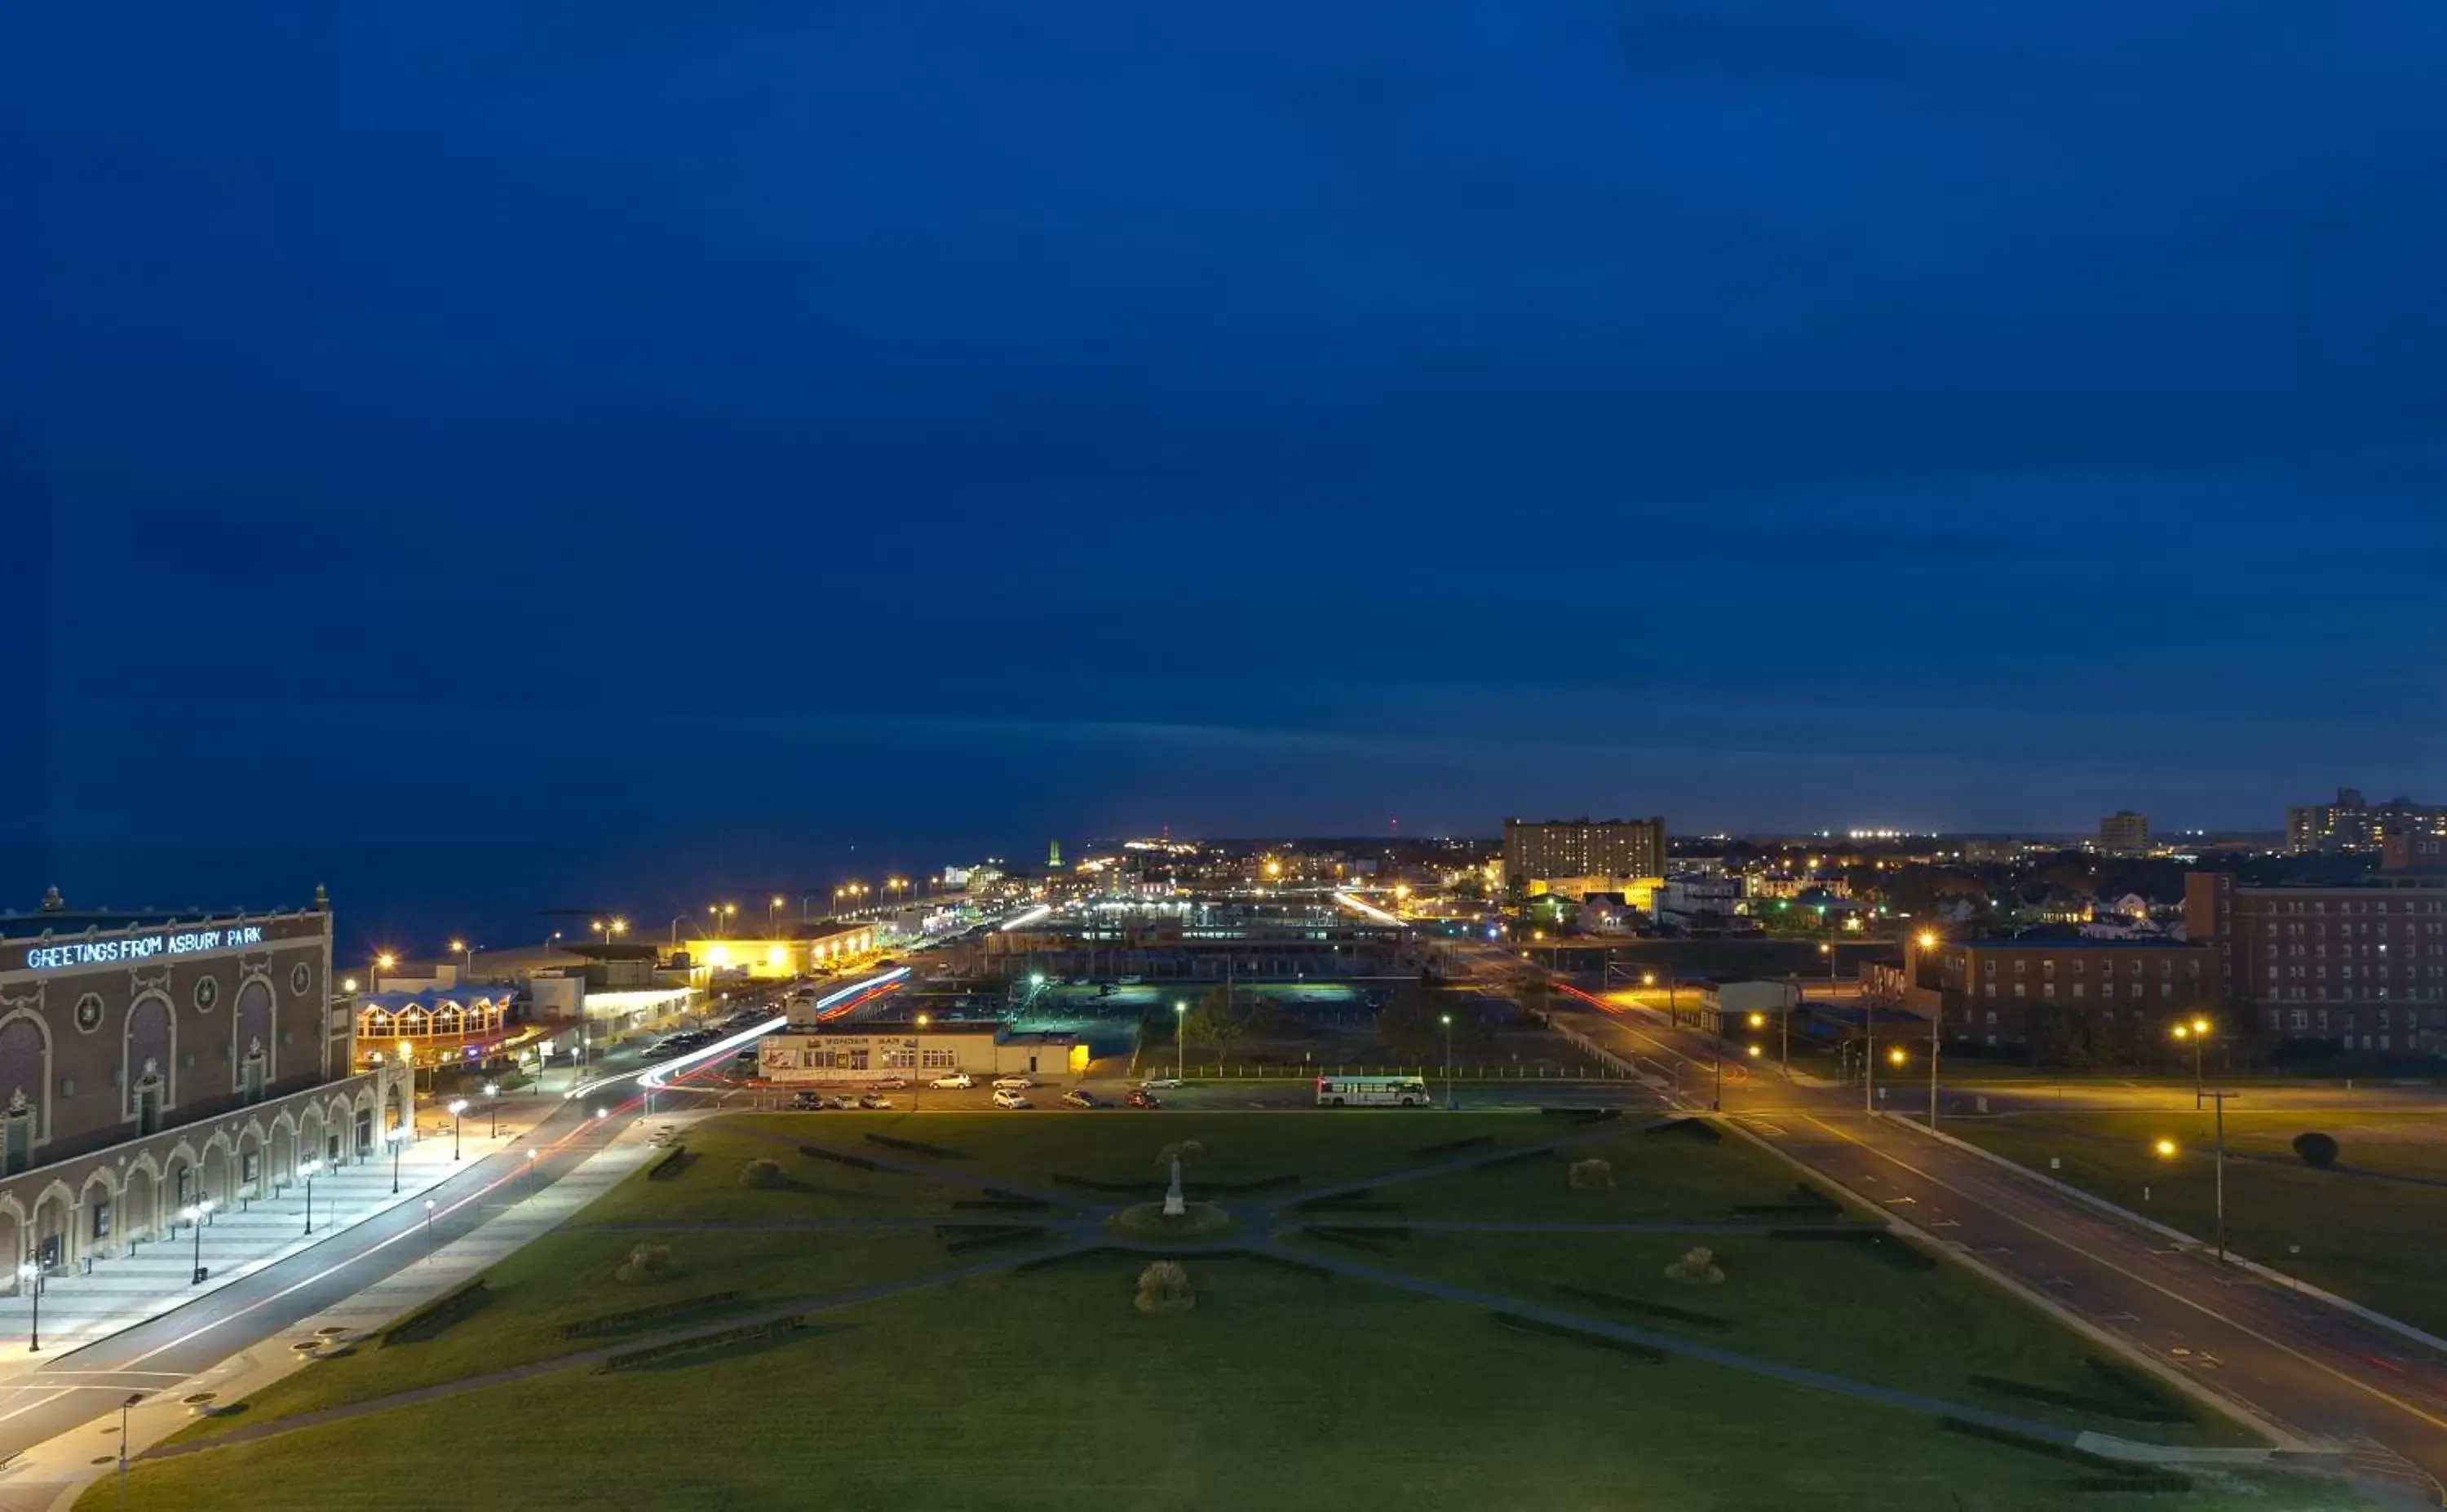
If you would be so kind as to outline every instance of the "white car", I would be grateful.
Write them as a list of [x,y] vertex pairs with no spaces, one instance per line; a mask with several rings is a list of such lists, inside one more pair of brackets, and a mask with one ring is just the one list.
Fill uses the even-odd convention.
[[1026,1075],[1011,1074],[996,1077],[992,1084],[995,1088],[1000,1090],[1029,1090],[1034,1087],[1033,1080]]
[[1013,1109],[1024,1109],[1032,1106],[1028,1098],[1017,1091],[1006,1088],[997,1088],[992,1095],[993,1104],[999,1107]]
[[972,1077],[966,1072],[956,1072],[935,1078],[929,1083],[930,1087],[937,1089],[968,1089],[975,1085]]
[[1179,1089],[1185,1085],[1180,1077],[1157,1077],[1145,1080],[1141,1085],[1144,1089],[1152,1090]]

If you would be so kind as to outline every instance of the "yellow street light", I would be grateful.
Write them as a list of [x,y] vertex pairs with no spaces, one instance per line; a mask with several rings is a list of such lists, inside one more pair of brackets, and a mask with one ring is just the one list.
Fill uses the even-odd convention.
[[359,983],[357,978],[351,976],[343,979],[342,986],[344,992],[354,993],[359,990]]
[[1906,1057],[1906,1053],[1901,1047],[1889,1050],[1888,1057],[1890,1064],[1898,1066],[1905,1064]]
[[2193,1033],[2206,1036],[2210,1030],[2212,1026],[2207,1018],[2195,1018],[2191,1025]]
[[626,932],[629,927],[628,921],[623,917],[616,917],[611,924],[611,934],[617,935]]
[[2191,1032],[2188,1025],[2178,1024],[2173,1026],[2171,1031],[2172,1037],[2177,1040],[2185,1040]]
[[1653,987],[1656,983],[1656,977],[1653,972],[1643,973],[1641,980],[1643,987]]
[[1755,1029],[1763,1027],[1765,1023],[1765,1016],[1763,1012],[1752,1011],[1748,1016],[1749,1026]]
[[463,940],[454,937],[448,944],[449,954],[464,954],[466,950],[466,946]]
[[2153,1146],[2153,1152],[2160,1159],[2173,1159],[2178,1153],[2179,1148],[2174,1139],[2162,1137],[2156,1140]]
[[1762,1049],[1759,1045],[1754,1044],[1748,1047],[1748,1055],[1753,1058],[1759,1058],[1763,1053]]
[[1917,937],[1917,942],[1922,949],[1932,949],[1938,944],[1938,937],[1934,932],[1923,930]]

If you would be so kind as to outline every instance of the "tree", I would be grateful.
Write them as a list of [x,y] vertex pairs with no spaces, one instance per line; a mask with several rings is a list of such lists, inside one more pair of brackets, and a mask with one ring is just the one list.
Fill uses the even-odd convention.
[[1249,1033],[1256,1011],[1247,999],[1241,998],[1227,984],[1210,988],[1192,1007],[1181,1029],[1186,1040],[1194,1039],[1211,1048],[1219,1060],[1229,1059],[1232,1049]]
[[1406,985],[1375,1014],[1375,1027],[1378,1043],[1398,1061],[1422,1065],[1441,1059],[1449,1043],[1455,1056],[1486,1053],[1493,1039],[1474,998],[1448,992],[1421,983]]

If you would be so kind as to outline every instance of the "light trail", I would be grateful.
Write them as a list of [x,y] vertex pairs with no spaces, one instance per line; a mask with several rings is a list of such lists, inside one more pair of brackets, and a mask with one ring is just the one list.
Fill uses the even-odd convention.
[[1360,900],[1347,892],[1337,892],[1331,895],[1335,901],[1375,922],[1398,926],[1401,921],[1394,915]]
[[1040,904],[1025,910],[1001,923],[997,928],[1002,932],[1014,931],[1051,917],[1053,912],[1053,906]]
[[[704,1048],[653,1067],[601,1078],[571,1090],[566,1097],[575,1100],[633,1079],[643,1091],[665,1089],[673,1077],[730,1055],[791,1022],[787,1013],[721,1039]],[[910,967],[901,966],[839,989],[816,1001],[816,1021],[823,1022],[850,1011],[897,985],[911,974]]]

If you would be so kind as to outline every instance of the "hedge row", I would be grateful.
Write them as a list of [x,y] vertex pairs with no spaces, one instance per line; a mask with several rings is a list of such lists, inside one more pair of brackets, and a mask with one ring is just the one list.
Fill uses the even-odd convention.
[[1650,1363],[1662,1364],[1669,1358],[1665,1351],[1652,1346],[1535,1319],[1510,1313],[1498,1312],[1488,1314],[1497,1325],[1512,1331],[1565,1339],[1627,1354]]
[[967,1158],[965,1153],[912,1140],[908,1140],[868,1131],[863,1136],[867,1142],[940,1160],[956,1160]]
[[1967,1378],[1973,1386],[1998,1393],[2016,1396],[2071,1409],[2138,1423],[2158,1424],[2179,1424],[2191,1421],[2188,1414],[2159,1406],[2139,1406],[1983,1373],[1974,1373]]
[[489,1301],[485,1279],[479,1277],[435,1298],[384,1330],[379,1338],[382,1347],[421,1342],[432,1338]]
[[610,1355],[596,1368],[596,1373],[609,1373],[678,1353],[763,1338],[781,1332],[795,1332],[805,1327],[804,1316],[794,1315],[784,1318],[730,1328]]
[[1567,1297],[1603,1306],[1722,1332],[1732,1330],[1733,1322],[1727,1318],[1664,1304],[1655,1303],[1567,1283],[1559,1283],[1554,1290]]
[[648,1322],[735,1302],[741,1294],[733,1289],[721,1292],[576,1320],[561,1326],[560,1333],[562,1338],[574,1338],[616,1331],[637,1323]]
[[876,1162],[858,1156],[813,1145],[802,1144],[797,1147],[800,1154],[806,1157],[820,1159],[849,1166],[869,1170],[882,1169]]

